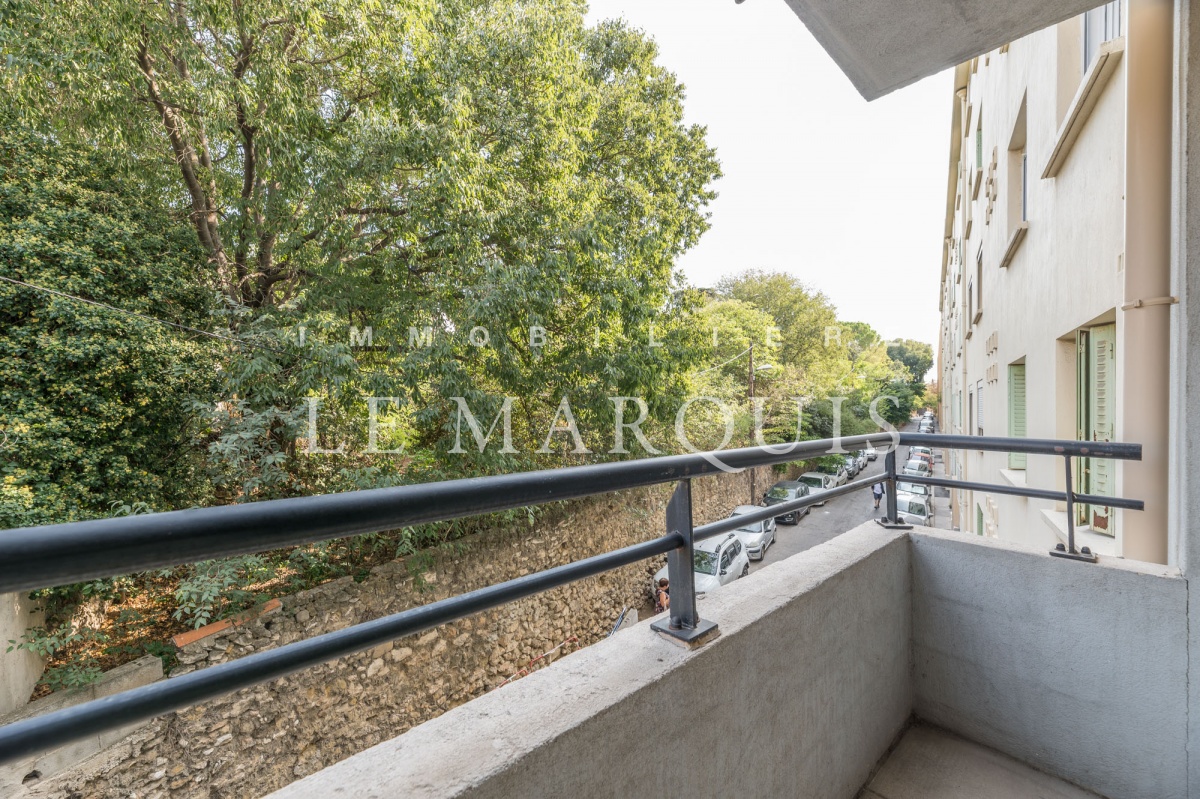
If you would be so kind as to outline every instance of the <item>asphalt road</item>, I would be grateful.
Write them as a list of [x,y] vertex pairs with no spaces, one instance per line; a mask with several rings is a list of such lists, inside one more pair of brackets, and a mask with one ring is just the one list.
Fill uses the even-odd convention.
[[[763,560],[751,562],[750,569],[751,573],[764,566],[821,544],[869,520],[882,516],[884,512],[882,501],[880,511],[874,510],[874,502],[869,490],[862,490],[830,500],[823,506],[815,507],[795,525],[777,524],[776,543],[769,547]],[[884,460],[881,454],[876,461],[868,463],[868,468],[852,479],[859,480],[883,473]]]

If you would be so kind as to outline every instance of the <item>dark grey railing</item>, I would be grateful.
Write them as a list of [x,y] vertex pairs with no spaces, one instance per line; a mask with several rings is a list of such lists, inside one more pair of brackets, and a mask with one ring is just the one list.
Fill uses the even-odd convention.
[[[274,679],[529,596],[667,553],[672,597],[668,618],[652,626],[694,645],[716,628],[697,614],[693,567],[693,544],[755,521],[781,515],[870,486],[879,478],[852,482],[825,492],[693,528],[690,495],[690,478],[792,461],[873,445],[884,447],[888,505],[884,522],[897,528],[895,447],[901,444],[1063,456],[1067,463],[1066,491],[1062,492],[903,475],[904,481],[1067,502],[1069,522],[1074,501],[1141,511],[1142,501],[1074,494],[1069,463],[1074,456],[1140,460],[1142,446],[1131,444],[898,433],[878,434],[648,459],[382,489],[0,531],[0,593],[20,591],[426,523],[669,482],[679,482],[668,506],[666,534],[662,537],[207,668],[0,728],[0,764],[11,761]],[[1090,559],[1075,551],[1073,525],[1069,530],[1069,548],[1054,554]]]

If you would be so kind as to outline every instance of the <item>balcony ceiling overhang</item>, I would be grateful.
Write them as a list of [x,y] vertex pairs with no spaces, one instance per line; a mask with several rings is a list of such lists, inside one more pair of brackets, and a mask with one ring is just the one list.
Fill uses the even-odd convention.
[[865,98],[870,101],[918,80],[1102,4],[1096,0],[876,0],[787,0],[790,6]]

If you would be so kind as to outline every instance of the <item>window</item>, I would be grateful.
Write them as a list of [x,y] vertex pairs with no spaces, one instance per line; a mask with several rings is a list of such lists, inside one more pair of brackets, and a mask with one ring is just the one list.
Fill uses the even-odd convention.
[[970,435],[972,430],[976,429],[975,394],[973,390],[968,390],[968,425],[967,434]]
[[1083,19],[1083,56],[1082,67],[1085,74],[1097,54],[1102,43],[1120,37],[1122,25],[1120,0],[1115,0],[1085,13]]
[[983,306],[983,247],[981,243],[977,253],[975,275],[973,282],[974,286],[971,323],[974,324],[979,322],[982,316]]
[[[1008,436],[1016,438],[1022,438],[1027,436],[1026,425],[1026,400],[1025,363],[1010,365],[1008,369]],[[1009,453],[1008,461],[1010,469],[1026,469],[1026,453]]]
[[[1077,334],[1077,439],[1093,441],[1112,441],[1115,433],[1114,379],[1115,375],[1115,324],[1107,324],[1081,330]],[[1114,495],[1115,466],[1113,459],[1081,458],[1076,473],[1076,490],[1080,493],[1108,496]],[[1088,526],[1095,532],[1112,535],[1111,508],[1081,504],[1076,506],[1076,523]]]
[[1015,119],[1008,146],[1008,184],[1007,188],[1008,198],[1008,225],[1010,238],[1016,231],[1020,223],[1028,219],[1028,194],[1027,145],[1026,125],[1027,107],[1026,98],[1022,97]]
[[1028,155],[1026,151],[1022,149],[1021,156],[1021,221],[1028,221]]
[[984,420],[983,389],[984,385],[982,380],[978,380],[976,387],[976,413],[977,435],[984,436]]

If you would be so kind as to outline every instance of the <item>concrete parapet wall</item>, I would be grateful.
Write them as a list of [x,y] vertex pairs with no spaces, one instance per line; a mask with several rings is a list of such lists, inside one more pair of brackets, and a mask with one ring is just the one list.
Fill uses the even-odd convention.
[[[535,664],[538,668],[575,647],[590,644],[606,636],[624,607],[636,608],[649,598],[650,575],[662,564],[658,558],[588,579],[481,614],[162,717],[77,767],[40,783],[28,796],[49,799],[122,799],[134,795],[172,799],[200,796],[257,797],[332,765],[491,690],[557,645],[578,639]],[[555,516],[460,540],[413,562],[395,561],[378,566],[361,583],[347,577],[283,598],[280,610],[181,646],[175,674],[186,673],[662,535],[669,484],[575,501],[566,517]],[[719,519],[749,498],[749,472],[693,480],[693,504],[697,524]],[[772,471],[758,469],[758,486],[770,485]],[[501,689],[506,693],[529,677]]]
[[851,799],[907,722],[912,705],[910,673],[911,617],[909,547],[904,536],[868,524],[794,558],[775,563],[702,599],[701,615],[720,623],[721,637],[696,651],[686,651],[639,624],[505,688],[486,695],[274,794],[275,799],[400,797],[625,796],[785,796]]
[[27,593],[0,594],[0,716],[15,711],[26,704],[44,669],[44,660],[35,653],[15,648],[9,653],[10,641],[20,641],[25,630],[43,623],[44,615],[37,608],[37,603],[29,599]]
[[1009,544],[954,534],[921,531],[912,533],[914,696],[917,716],[1114,799],[1187,797],[1187,716],[1188,652],[1187,583],[1171,568],[1105,558],[1097,565],[1068,561]]
[[[96,735],[50,751],[27,757],[14,763],[0,765],[0,796],[13,797],[26,788],[63,772],[93,756],[145,725],[136,723],[119,729]],[[57,692],[25,705],[20,709],[0,718],[0,726],[74,706],[155,682],[163,678],[162,661],[156,656],[145,656],[108,671],[97,681],[85,687]]]

